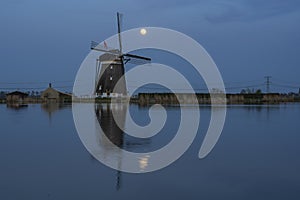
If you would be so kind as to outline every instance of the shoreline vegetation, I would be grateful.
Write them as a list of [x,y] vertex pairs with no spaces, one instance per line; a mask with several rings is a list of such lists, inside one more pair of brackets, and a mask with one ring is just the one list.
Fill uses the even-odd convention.
[[[18,98],[16,97],[12,99],[10,98],[1,98],[0,103],[5,104],[18,104],[22,105],[27,104],[33,104],[56,103],[70,103],[74,102],[79,103],[117,103],[128,102],[133,104],[146,105],[160,104],[165,105],[173,104],[174,105],[181,103],[186,104],[192,104],[207,105],[211,104],[211,99],[209,93],[195,93],[197,99],[193,98],[194,94],[184,93],[180,93],[176,94],[172,93],[138,93],[140,94],[130,97],[119,97],[111,98],[107,97],[99,98],[80,98],[69,95],[68,97],[52,99],[47,98],[43,97],[22,97]],[[300,102],[300,93],[279,94],[281,93],[245,93],[247,94],[240,93],[235,94],[226,94],[226,104],[247,104],[251,105],[274,104]],[[218,100],[213,102],[218,104]]]

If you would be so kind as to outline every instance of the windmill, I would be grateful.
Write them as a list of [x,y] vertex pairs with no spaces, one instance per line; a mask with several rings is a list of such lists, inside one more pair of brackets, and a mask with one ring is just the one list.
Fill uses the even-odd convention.
[[[118,40],[119,45],[119,49],[108,48],[104,40],[104,45],[100,45],[99,43],[92,41],[91,46],[92,50],[100,51],[105,53],[98,58],[96,64],[95,88],[94,93],[97,96],[105,94],[109,97],[115,95],[119,96],[119,95],[123,96],[127,94],[126,82],[124,74],[125,74],[125,70],[124,65],[128,62],[135,60],[140,60],[146,62],[152,61],[150,60],[152,59],[145,57],[127,53],[123,53],[122,49],[121,28],[121,14],[117,13]],[[119,87],[114,90],[115,86],[119,80]],[[115,94],[111,95],[113,91]]]

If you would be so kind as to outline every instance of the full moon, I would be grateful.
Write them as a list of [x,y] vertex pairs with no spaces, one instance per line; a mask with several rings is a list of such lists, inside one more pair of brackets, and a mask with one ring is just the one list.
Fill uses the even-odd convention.
[[147,30],[145,28],[141,28],[143,29],[140,29],[140,34],[142,35],[146,35],[147,34]]

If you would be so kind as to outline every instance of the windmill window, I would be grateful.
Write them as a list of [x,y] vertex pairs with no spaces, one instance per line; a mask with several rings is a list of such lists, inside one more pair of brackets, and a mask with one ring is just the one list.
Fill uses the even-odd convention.
[[110,66],[110,69],[113,69],[113,66]]
[[110,80],[112,80],[112,76],[110,76]]

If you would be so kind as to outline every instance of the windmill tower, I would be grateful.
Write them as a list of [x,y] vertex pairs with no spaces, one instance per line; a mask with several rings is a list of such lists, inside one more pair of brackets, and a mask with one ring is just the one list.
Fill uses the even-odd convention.
[[[104,94],[109,97],[127,96],[127,91],[126,82],[124,74],[125,74],[125,70],[124,65],[132,60],[136,60],[151,61],[150,58],[140,56],[126,53],[124,54],[122,51],[121,26],[120,21],[121,21],[121,17],[120,13],[117,13],[118,36],[119,42],[119,49],[115,49],[107,47],[106,43],[104,41],[104,46],[99,45],[99,43],[92,41],[91,48],[93,50],[104,52],[106,52],[97,59],[96,68],[95,85],[95,89],[94,94],[97,96],[101,96]],[[115,89],[115,85],[119,82],[119,87]]]

